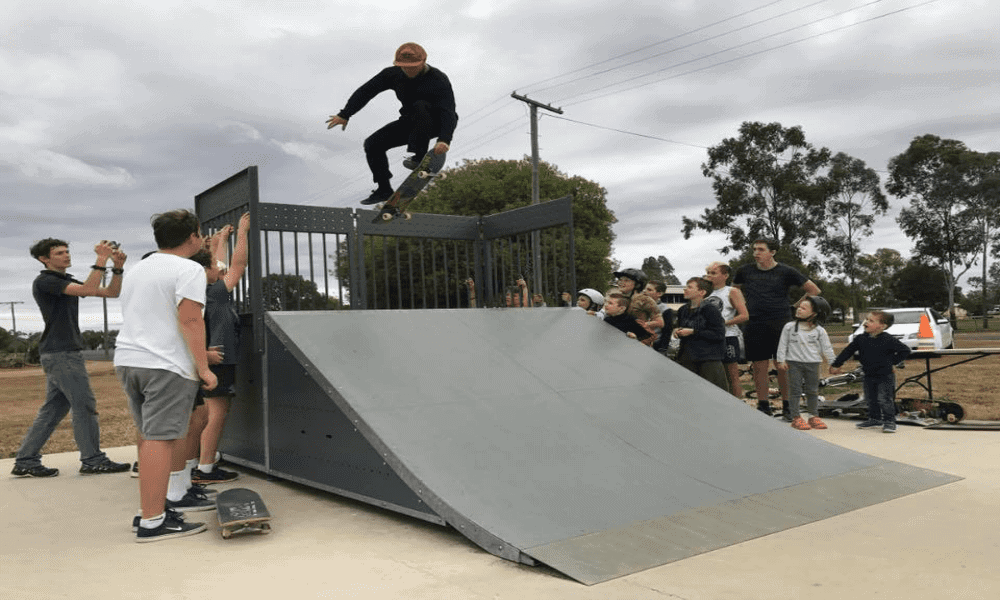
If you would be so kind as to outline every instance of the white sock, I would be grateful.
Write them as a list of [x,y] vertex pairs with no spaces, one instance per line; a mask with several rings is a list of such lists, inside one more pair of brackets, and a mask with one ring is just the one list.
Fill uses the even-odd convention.
[[219,462],[221,459],[221,453],[218,451],[217,450],[215,454],[214,461],[215,463]]
[[165,512],[158,516],[150,519],[140,519],[139,526],[143,528],[150,529],[154,529],[159,526],[164,522],[165,518]]
[[190,474],[190,470],[184,469],[180,471],[171,472],[168,486],[167,499],[174,502],[181,500],[187,492],[190,485],[190,481],[185,482],[185,473]]
[[191,470],[196,467],[199,463],[199,462],[198,458],[193,458],[191,459],[190,459],[185,463],[187,470]]
[[198,468],[201,472],[206,474],[214,472],[215,464],[213,463],[210,464],[198,464]]

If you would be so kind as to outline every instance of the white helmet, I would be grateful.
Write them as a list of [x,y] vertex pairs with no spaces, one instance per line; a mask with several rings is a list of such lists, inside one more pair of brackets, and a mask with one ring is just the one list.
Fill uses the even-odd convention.
[[589,308],[596,310],[604,306],[604,295],[592,288],[586,288],[579,291],[577,297],[582,296],[586,296],[591,302],[591,307]]

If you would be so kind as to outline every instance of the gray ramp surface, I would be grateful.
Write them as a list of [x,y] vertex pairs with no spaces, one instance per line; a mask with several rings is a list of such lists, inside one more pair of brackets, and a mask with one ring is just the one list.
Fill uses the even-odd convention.
[[795,430],[762,414],[583,311],[551,308],[267,313],[267,325],[399,475],[442,519],[494,554],[525,562],[540,561],[584,583],[591,584],[954,481],[958,478],[857,453]]

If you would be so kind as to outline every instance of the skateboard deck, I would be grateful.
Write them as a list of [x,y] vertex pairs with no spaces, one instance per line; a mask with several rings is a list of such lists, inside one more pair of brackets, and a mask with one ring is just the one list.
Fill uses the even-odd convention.
[[419,164],[407,177],[388,200],[378,207],[380,211],[372,221],[374,223],[390,221],[402,214],[407,221],[413,216],[406,209],[415,197],[436,177],[445,177],[439,173],[445,163],[446,153],[436,154],[431,149],[424,156]]
[[217,511],[222,537],[228,539],[235,534],[250,532],[265,534],[271,532],[270,522],[271,516],[261,497],[255,491],[244,488],[233,488],[221,492],[216,496]]

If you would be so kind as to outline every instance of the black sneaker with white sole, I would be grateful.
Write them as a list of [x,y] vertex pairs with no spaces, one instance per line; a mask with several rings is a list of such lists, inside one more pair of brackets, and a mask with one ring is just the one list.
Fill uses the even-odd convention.
[[174,516],[168,511],[162,524],[156,528],[150,529],[139,526],[136,535],[136,541],[139,543],[151,542],[196,534],[205,531],[208,527],[203,523],[188,523]]
[[190,489],[181,500],[177,501],[166,500],[165,505],[169,509],[184,513],[188,512],[207,511],[215,509],[216,503],[214,499],[208,499],[205,494],[201,493],[193,492]]
[[[176,519],[181,521],[185,520],[183,514],[172,509],[165,509],[166,516],[172,516]],[[132,532],[137,533],[139,529],[140,525],[141,518],[141,514],[134,516],[132,523]]]
[[864,429],[880,427],[882,426],[882,422],[877,420],[872,419],[868,419],[860,423],[856,424],[856,427],[860,429]]

